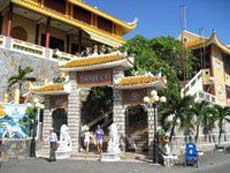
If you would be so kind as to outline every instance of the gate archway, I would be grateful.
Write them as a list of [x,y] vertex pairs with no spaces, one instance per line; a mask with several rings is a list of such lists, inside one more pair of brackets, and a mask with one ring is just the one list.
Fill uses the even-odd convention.
[[[135,151],[133,150],[142,151],[148,151],[148,112],[144,106],[139,104],[138,105],[130,106],[127,107],[125,113],[126,121],[125,119],[126,129],[126,138],[127,136],[126,145],[126,151]],[[132,147],[134,147],[131,143],[135,144],[136,149]]]
[[[127,106],[138,104],[143,104],[143,98],[153,89],[157,90],[163,88],[165,85],[163,78],[154,76],[150,74],[135,76],[131,76],[125,77],[124,72],[127,69],[133,67],[134,57],[128,57],[126,53],[122,53],[118,51],[106,54],[99,54],[101,55],[94,54],[87,57],[78,58],[65,63],[60,66],[60,70],[68,73],[67,81],[61,84],[50,84],[39,87],[34,90],[35,93],[46,97],[45,101],[44,120],[44,129],[43,133],[45,138],[51,125],[51,112],[53,108],[62,107],[66,108],[68,115],[68,120],[69,132],[72,139],[72,150],[79,152],[81,147],[80,143],[81,129],[81,116],[82,100],[81,91],[87,88],[108,86],[112,88],[112,94],[113,106],[112,110],[113,116],[113,121],[117,126],[119,135],[123,138],[126,138],[125,115],[125,111]],[[148,115],[148,139],[149,147],[153,136],[153,120],[151,107],[147,109]],[[59,123],[59,120],[54,120],[54,125],[57,130],[63,123]],[[59,103],[60,100],[62,100],[63,105]],[[57,102],[52,103],[54,99]],[[63,100],[60,96],[63,95]],[[58,129],[57,133],[60,133]]]
[[66,109],[60,108],[57,109],[52,112],[52,127],[53,127],[55,132],[56,132],[58,139],[60,138],[60,130],[62,125],[65,124],[67,125],[67,114],[65,110]]

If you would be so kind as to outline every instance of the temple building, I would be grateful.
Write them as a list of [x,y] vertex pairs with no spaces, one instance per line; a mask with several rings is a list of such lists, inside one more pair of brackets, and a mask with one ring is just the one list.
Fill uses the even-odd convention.
[[[1,7],[0,28],[0,49],[18,53],[24,58],[26,54],[31,59],[41,59],[42,63],[49,71],[54,71],[46,66],[52,63],[58,64],[56,70],[64,75],[65,80],[58,83],[52,80],[57,76],[52,76],[53,78],[32,87],[31,93],[43,99],[45,106],[43,117],[41,132],[41,140],[46,139],[49,133],[49,129],[53,127],[59,138],[61,126],[65,124],[68,126],[70,136],[72,140],[71,149],[72,153],[81,151],[82,145],[81,137],[84,125],[93,126],[82,123],[81,108],[88,91],[95,87],[108,87],[112,90],[113,109],[110,123],[115,123],[118,129],[119,135],[125,138],[127,135],[127,118],[126,113],[131,105],[141,105],[145,114],[146,122],[145,130],[147,134],[144,142],[150,150],[153,138],[154,122],[152,113],[154,108],[146,106],[142,99],[149,94],[151,90],[157,90],[166,87],[166,80],[162,77],[158,77],[148,73],[142,75],[129,77],[124,75],[124,71],[134,66],[134,58],[129,56],[126,52],[122,53],[113,49],[117,48],[125,43],[123,36],[131,31],[136,27],[137,21],[130,23],[124,22],[106,13],[79,0],[0,0]],[[44,143],[42,146],[42,151],[47,154],[48,145]],[[41,71],[40,67],[35,65],[35,71]],[[98,122],[93,120],[93,125]],[[44,76],[48,76],[44,71]],[[100,117],[95,117],[96,120]]]
[[193,70],[194,74],[192,80],[188,81],[186,85],[182,91],[182,95],[194,95],[197,100],[207,100],[216,104],[224,106],[230,106],[230,47],[222,43],[217,37],[216,33],[214,31],[209,38],[207,38],[185,30],[179,37],[180,40],[183,40],[183,45],[187,48],[191,49],[197,59],[195,61],[198,63],[194,63]]
[[[73,58],[71,55],[77,55],[88,47],[105,45],[111,47],[118,47],[125,43],[125,41],[122,37],[131,31],[136,27],[136,21],[129,23],[124,22],[106,13],[79,0],[0,0],[0,13],[1,11],[0,20],[0,36],[0,47],[6,47],[18,51],[23,52],[37,56],[52,58],[52,52],[48,48],[56,50],[64,54],[59,53],[61,58],[65,60]],[[6,41],[5,36],[13,39]],[[47,48],[45,51],[44,47]]]

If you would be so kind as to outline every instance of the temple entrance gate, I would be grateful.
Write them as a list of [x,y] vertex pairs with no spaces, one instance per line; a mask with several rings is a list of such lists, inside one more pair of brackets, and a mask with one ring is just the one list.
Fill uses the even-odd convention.
[[[94,55],[84,58],[75,59],[60,66],[60,70],[68,73],[68,80],[61,84],[51,84],[39,88],[34,91],[37,94],[45,96],[44,124],[43,129],[43,140],[48,134],[48,130],[52,123],[52,113],[55,108],[64,108],[67,112],[67,120],[69,129],[69,133],[72,140],[72,150],[79,152],[80,148],[81,124],[82,94],[81,96],[82,91],[95,87],[99,87],[106,86],[111,87],[113,91],[112,95],[113,105],[113,121],[117,126],[119,135],[124,138],[126,138],[126,121],[125,112],[128,106],[140,104],[143,105],[143,100],[144,96],[147,96],[152,89],[159,89],[165,86],[163,78],[156,77],[151,74],[125,77],[124,72],[127,69],[133,67],[133,58],[128,58],[127,54],[119,52],[113,52],[113,53],[98,55]],[[148,147],[151,143],[153,138],[153,112],[152,108],[145,108],[148,116]]]

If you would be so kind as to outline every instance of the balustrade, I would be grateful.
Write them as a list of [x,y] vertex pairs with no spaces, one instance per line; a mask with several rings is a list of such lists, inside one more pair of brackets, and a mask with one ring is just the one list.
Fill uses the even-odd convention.
[[[7,48],[13,51],[25,54],[30,55],[41,58],[48,59],[55,61],[70,61],[68,60],[79,58],[76,56],[71,54],[48,48],[38,45],[12,38],[1,35],[0,36],[0,47],[5,48]],[[8,42],[8,46],[7,47],[6,42]]]

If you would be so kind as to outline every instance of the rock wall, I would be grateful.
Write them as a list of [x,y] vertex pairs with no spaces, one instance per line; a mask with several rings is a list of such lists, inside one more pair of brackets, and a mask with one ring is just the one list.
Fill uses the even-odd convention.
[[25,159],[29,157],[30,147],[30,140],[26,139],[2,139],[0,147],[1,149],[1,158],[5,161],[6,161],[10,159]]
[[[17,74],[19,64],[23,67],[27,66],[31,66],[33,70],[33,73],[29,76],[37,77],[35,78],[42,81],[46,79],[51,79],[56,76],[57,76],[58,72],[58,64],[57,62],[28,55],[11,51],[7,49],[4,49],[0,48],[0,102],[4,100],[4,94],[7,90],[7,82],[10,77],[15,74]],[[27,86],[24,86],[24,90],[23,93],[25,93],[27,88],[28,88],[28,84]]]

